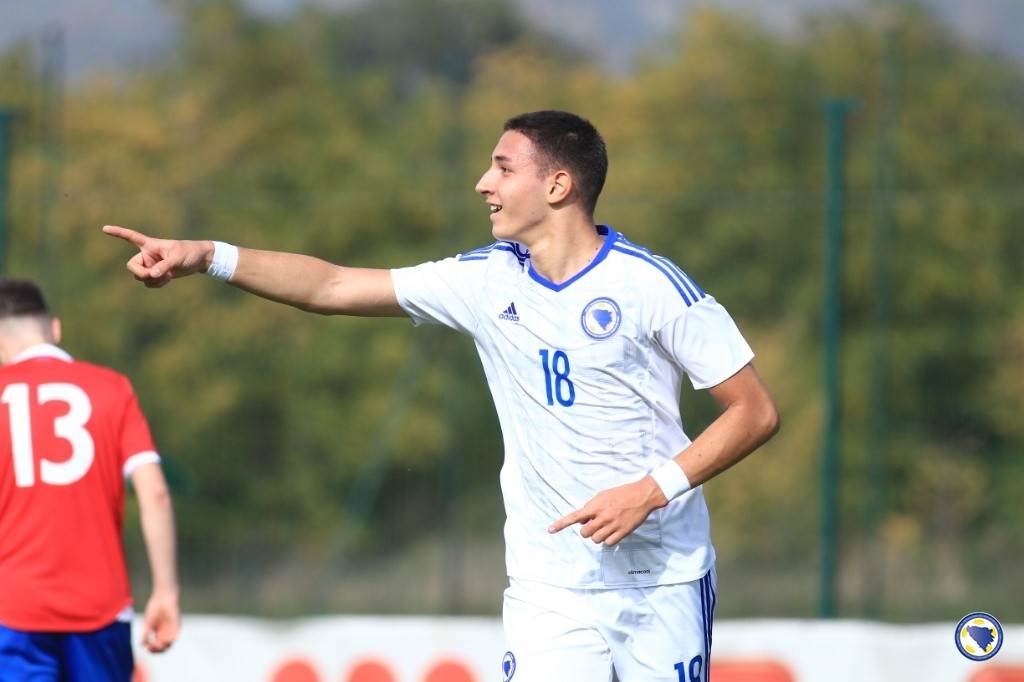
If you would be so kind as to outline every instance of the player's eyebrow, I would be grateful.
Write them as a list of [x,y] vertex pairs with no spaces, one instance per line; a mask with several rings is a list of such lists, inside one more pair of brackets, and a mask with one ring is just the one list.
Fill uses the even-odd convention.
[[497,163],[509,163],[512,159],[507,156],[498,154],[493,156],[493,161]]

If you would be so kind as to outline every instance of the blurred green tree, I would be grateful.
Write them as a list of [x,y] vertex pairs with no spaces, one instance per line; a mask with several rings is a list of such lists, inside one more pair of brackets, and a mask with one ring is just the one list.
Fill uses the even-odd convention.
[[[848,612],[864,597],[864,574],[880,569],[887,617],[943,617],[982,596],[1003,594],[1014,578],[1003,557],[1024,555],[1020,503],[1024,340],[1020,179],[1024,174],[1024,79],[1020,68],[961,44],[923,10],[889,6],[811,17],[801,32],[783,37],[740,17],[708,9],[690,14],[673,48],[647,57],[627,76],[611,77],[534,29],[501,2],[387,0],[337,12],[309,7],[282,19],[256,16],[235,0],[172,2],[184,24],[180,49],[167,65],[133,76],[97,76],[76,89],[67,101],[66,159],[56,213],[65,260],[54,298],[66,322],[71,352],[121,369],[134,378],[176,488],[189,608],[282,612],[353,608],[440,609],[437,593],[395,572],[378,592],[345,570],[344,559],[407,554],[415,575],[424,574],[423,541],[449,522],[466,530],[488,582],[473,610],[493,609],[492,585],[500,585],[500,436],[470,342],[442,330],[416,331],[401,321],[317,318],[196,279],[144,294],[120,270],[128,254],[97,231],[106,222],[173,236],[223,239],[254,247],[299,251],[350,264],[388,268],[438,258],[491,241],[482,206],[471,191],[507,116],[534,108],[566,108],[590,117],[609,140],[612,172],[596,217],[676,261],[731,310],[758,352],[757,364],[783,408],[784,431],[763,451],[708,487],[722,574],[735,591],[724,613],[803,615],[813,613],[820,403],[818,333],[824,158],[820,103],[832,95],[854,97],[863,105],[852,130],[846,270],[843,602]],[[32,192],[39,174],[38,140],[27,134],[15,156],[12,271],[38,276]],[[31,58],[24,49],[0,58],[0,99],[35,113]],[[873,437],[871,363],[880,346],[885,353],[885,433]],[[716,414],[712,401],[685,390],[683,412],[690,432],[700,431]],[[883,289],[876,266],[880,237],[887,255]],[[878,337],[880,300],[888,304],[888,332]],[[874,477],[868,447],[879,448],[881,482]]]

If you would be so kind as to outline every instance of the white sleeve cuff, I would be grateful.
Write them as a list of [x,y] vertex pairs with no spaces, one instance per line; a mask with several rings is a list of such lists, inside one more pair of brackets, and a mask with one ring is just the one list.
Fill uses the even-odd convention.
[[123,466],[124,477],[129,478],[136,469],[144,464],[155,463],[159,463],[161,458],[155,451],[143,451],[130,456],[125,462]]

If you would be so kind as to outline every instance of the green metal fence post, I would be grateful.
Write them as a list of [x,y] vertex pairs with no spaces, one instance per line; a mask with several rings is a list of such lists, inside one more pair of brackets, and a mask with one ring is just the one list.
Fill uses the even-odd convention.
[[834,618],[837,611],[838,491],[840,454],[839,447],[841,419],[839,354],[841,325],[843,226],[845,194],[846,119],[855,106],[851,100],[838,99],[825,102],[827,153],[827,188],[825,200],[824,292],[823,307],[823,366],[825,413],[821,489],[821,547],[819,617]]
[[8,187],[9,177],[8,173],[11,144],[11,124],[15,116],[13,111],[6,109],[0,109],[0,276],[4,273],[6,266],[8,235],[9,194]]

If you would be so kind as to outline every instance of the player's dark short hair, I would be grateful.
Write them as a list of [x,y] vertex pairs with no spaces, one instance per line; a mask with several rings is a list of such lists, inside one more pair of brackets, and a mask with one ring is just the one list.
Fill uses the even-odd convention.
[[541,157],[540,162],[546,173],[561,167],[570,173],[586,210],[592,215],[607,176],[608,162],[605,142],[594,126],[587,120],[569,112],[553,110],[546,110],[521,114],[508,119],[504,125],[504,131],[513,131],[521,133],[530,139]]
[[40,288],[33,282],[26,280],[9,279],[3,278],[0,282],[0,320],[12,317],[33,316],[49,316],[50,312]]

